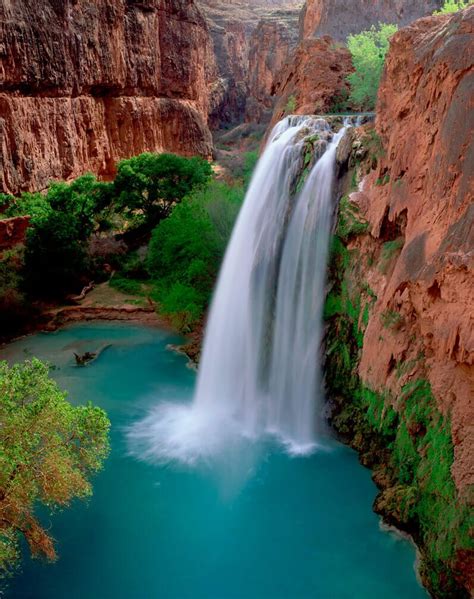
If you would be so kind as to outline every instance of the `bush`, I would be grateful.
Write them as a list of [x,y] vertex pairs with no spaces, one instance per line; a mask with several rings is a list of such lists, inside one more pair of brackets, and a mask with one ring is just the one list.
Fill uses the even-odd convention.
[[351,88],[350,100],[351,104],[363,110],[373,110],[375,106],[386,54],[389,48],[390,37],[397,31],[397,25],[379,24],[378,29],[374,26],[369,30],[348,37],[348,47],[352,55],[352,60],[355,71],[348,78]]
[[206,188],[200,190],[175,207],[170,217],[160,223],[153,231],[147,258],[148,270],[156,285],[156,296],[164,312],[175,316],[181,328],[185,329],[199,319],[209,302],[219,269],[243,196],[243,190],[239,187],[231,187],[223,183],[214,181]]
[[90,268],[88,241],[93,231],[97,226],[97,215],[109,205],[112,200],[112,184],[98,182],[92,174],[86,174],[69,183],[60,182],[51,184],[46,194],[24,194],[17,200],[13,209],[18,213],[31,215],[31,226],[28,230],[27,234],[23,275],[25,288],[31,295],[45,297],[60,297],[78,287],[78,283]]
[[285,108],[285,115],[289,115],[294,113],[297,107],[297,101],[295,95],[290,95],[287,101]]
[[473,4],[474,4],[474,0],[445,0],[443,7],[439,11],[435,11],[435,15],[454,13],[464,9]]

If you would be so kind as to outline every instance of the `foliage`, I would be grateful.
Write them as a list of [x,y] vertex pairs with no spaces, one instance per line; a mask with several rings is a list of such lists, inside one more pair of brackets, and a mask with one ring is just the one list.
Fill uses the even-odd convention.
[[207,187],[199,190],[174,208],[170,217],[160,223],[153,231],[147,259],[148,271],[155,281],[156,296],[164,312],[173,315],[179,328],[186,329],[199,318],[208,305],[221,261],[243,198],[243,188],[229,186],[223,183],[214,181]]
[[69,183],[52,183],[45,194],[23,194],[12,202],[6,212],[7,215],[29,214],[31,218],[31,227],[27,230],[23,275],[25,289],[33,296],[59,296],[76,286],[78,279],[88,268],[87,241],[96,227],[98,214],[111,202],[111,184],[98,182],[92,174],[86,174]]
[[85,498],[91,494],[90,475],[99,470],[108,453],[108,438],[109,422],[103,410],[90,405],[74,407],[66,400],[66,395],[49,376],[48,367],[36,359],[9,367],[6,362],[0,362],[0,421],[2,425],[0,429],[0,570],[5,574],[11,572],[20,556],[19,542],[21,535],[25,538],[33,556],[55,559],[56,554],[53,542],[47,531],[42,527],[35,514],[36,504],[42,504],[51,509],[67,506],[73,498]]
[[247,189],[249,185],[259,157],[257,149],[253,151],[245,152],[244,158],[243,173],[243,178],[244,188]]
[[435,15],[446,14],[454,13],[464,9],[473,4],[474,4],[474,0],[445,0],[443,7],[438,11],[433,12]]
[[374,26],[369,30],[348,37],[348,47],[352,55],[352,60],[355,72],[348,76],[348,80],[351,86],[350,102],[361,109],[374,110],[386,55],[388,51],[390,38],[397,30],[397,25],[381,24],[378,28]]
[[39,218],[46,217],[51,212],[51,208],[47,199],[46,194],[36,193],[24,193],[18,197],[10,196],[10,200],[4,214],[5,217],[10,217],[28,215],[30,216],[32,222]]
[[34,227],[28,229],[25,252],[25,263],[23,273],[26,289],[31,295],[45,297],[60,297],[77,286],[78,279],[88,266],[88,260],[86,240],[82,237],[83,229],[73,213],[55,211],[40,219],[36,220]]
[[342,240],[347,241],[352,236],[356,236],[368,232],[369,224],[360,217],[358,206],[350,201],[347,195],[341,198],[339,206],[339,213],[337,227],[337,234]]
[[297,101],[295,95],[290,95],[288,98],[285,108],[285,115],[289,115],[294,113],[297,107]]
[[114,190],[118,209],[123,210],[129,219],[133,222],[150,226],[154,226],[169,215],[174,206],[197,188],[206,184],[211,177],[212,169],[208,162],[199,157],[187,158],[172,154],[160,154],[145,153],[119,162],[114,183]]
[[[407,383],[396,398],[366,387],[358,377],[361,342],[361,327],[366,326],[373,296],[360,281],[358,267],[360,260],[356,253],[347,249],[345,240],[336,235],[331,256],[331,280],[332,288],[327,300],[325,315],[327,321],[326,380],[328,389],[335,406],[332,420],[340,434],[362,453],[364,463],[376,466],[384,481],[384,490],[380,496],[384,513],[413,534],[422,548],[421,572],[436,596],[447,598],[462,595],[453,573],[458,551],[473,551],[473,526],[472,513],[465,499],[458,495],[451,473],[453,461],[453,448],[449,418],[439,412],[428,381],[417,380]],[[398,326],[402,315],[391,311],[386,315],[387,325]],[[372,300],[364,304],[356,298],[367,295]],[[421,353],[416,360],[424,358]]]
[[329,110],[329,114],[339,114],[347,112],[349,108],[349,92],[343,88],[333,96]]
[[31,309],[28,305],[22,289],[22,282],[21,271],[23,263],[23,253],[22,249],[14,249],[9,251],[4,251],[0,260],[0,337],[4,335],[8,336],[16,331],[27,317],[31,315]]

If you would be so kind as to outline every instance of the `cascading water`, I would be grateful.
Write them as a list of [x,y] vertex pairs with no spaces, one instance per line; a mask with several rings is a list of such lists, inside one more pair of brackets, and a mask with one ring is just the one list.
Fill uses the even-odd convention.
[[[322,316],[326,267],[333,208],[333,186],[337,145],[345,129],[334,135],[326,121],[312,117],[287,117],[275,127],[254,175],[225,256],[210,313],[194,400],[191,406],[173,403],[162,404],[129,433],[142,457],[158,460],[177,460],[190,463],[211,457],[245,438],[257,438],[268,433],[277,436],[293,453],[306,453],[314,448],[322,431],[321,404],[321,373],[319,355],[322,337]],[[304,152],[308,140],[316,144],[322,154],[299,191],[297,183],[305,161]]]

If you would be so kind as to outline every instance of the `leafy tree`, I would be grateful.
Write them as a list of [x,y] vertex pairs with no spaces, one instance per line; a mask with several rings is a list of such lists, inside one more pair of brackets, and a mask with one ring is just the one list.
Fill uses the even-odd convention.
[[23,263],[22,248],[3,252],[0,261],[0,339],[4,336],[8,336],[15,333],[24,321],[31,318],[31,307],[27,305],[22,289],[21,269]]
[[87,242],[83,238],[83,231],[74,214],[70,214],[54,211],[47,216],[37,220],[33,226],[27,232],[27,236],[23,274],[25,288],[31,295],[49,298],[60,297],[74,290],[77,286],[78,281],[88,268]]
[[208,182],[212,173],[209,163],[200,157],[187,158],[171,154],[160,154],[144,153],[140,155],[120,162],[118,168],[114,186],[118,207],[125,210],[129,218],[138,224],[155,225],[170,214],[173,206],[198,187]]
[[61,296],[77,287],[78,282],[89,267],[87,248],[88,239],[97,226],[98,215],[112,202],[112,184],[99,182],[92,174],[86,174],[69,183],[53,183],[45,195],[37,194],[23,195],[18,201],[15,209],[32,215],[32,227],[28,230],[25,253],[24,279],[26,288],[31,294],[49,297]]
[[113,199],[113,186],[109,183],[100,182],[90,173],[79,177],[70,183],[61,182],[51,184],[46,195],[46,199],[52,211],[71,216],[75,222],[77,238],[83,241],[89,237],[95,228],[97,215],[103,210],[110,205]]
[[9,198],[9,200],[5,202],[6,209],[4,215],[6,217],[29,215],[33,221],[37,218],[45,216],[51,212],[50,206],[45,194],[37,193],[23,193],[20,197],[10,196],[3,196]]
[[361,109],[371,110],[375,108],[378,90],[387,52],[389,48],[390,37],[397,31],[397,25],[379,24],[378,29],[374,26],[369,30],[348,37],[348,47],[352,55],[352,60],[355,72],[348,76],[351,87],[350,102]]
[[439,11],[435,11],[435,15],[454,13],[464,9],[473,4],[474,4],[474,0],[445,0],[443,7]]
[[164,312],[172,315],[177,326],[184,330],[199,319],[209,302],[219,268],[243,198],[243,187],[230,187],[224,183],[214,181],[208,186],[199,190],[174,208],[170,217],[160,223],[153,231],[147,259],[148,270],[156,282],[157,298]]
[[36,504],[41,504],[51,509],[65,507],[75,498],[86,498],[92,494],[90,475],[100,469],[109,451],[108,434],[110,424],[104,411],[91,405],[73,407],[66,399],[66,395],[49,376],[48,367],[37,359],[9,367],[6,362],[0,362],[0,499],[0,571],[6,574],[12,571],[20,557],[19,541],[22,536],[26,539],[33,556],[54,560],[56,556],[53,540],[41,525],[35,513]]

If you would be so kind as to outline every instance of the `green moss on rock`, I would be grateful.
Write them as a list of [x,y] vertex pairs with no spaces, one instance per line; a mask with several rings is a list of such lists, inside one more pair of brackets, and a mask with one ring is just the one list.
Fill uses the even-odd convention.
[[405,385],[396,397],[369,389],[358,376],[358,369],[364,337],[375,295],[362,280],[359,257],[356,251],[347,249],[348,239],[366,231],[356,212],[349,208],[347,199],[343,199],[331,251],[330,274],[330,288],[325,307],[325,319],[327,324],[326,347],[326,381],[332,405],[331,423],[343,440],[359,451],[361,462],[374,469],[374,480],[381,490],[374,504],[375,511],[383,516],[386,521],[412,534],[420,548],[421,556],[420,573],[424,582],[434,596],[440,599],[461,599],[469,596],[460,579],[456,567],[459,556],[474,549],[472,513],[466,501],[458,495],[451,473],[454,455],[449,418],[439,412],[429,382],[425,380],[416,380]]

